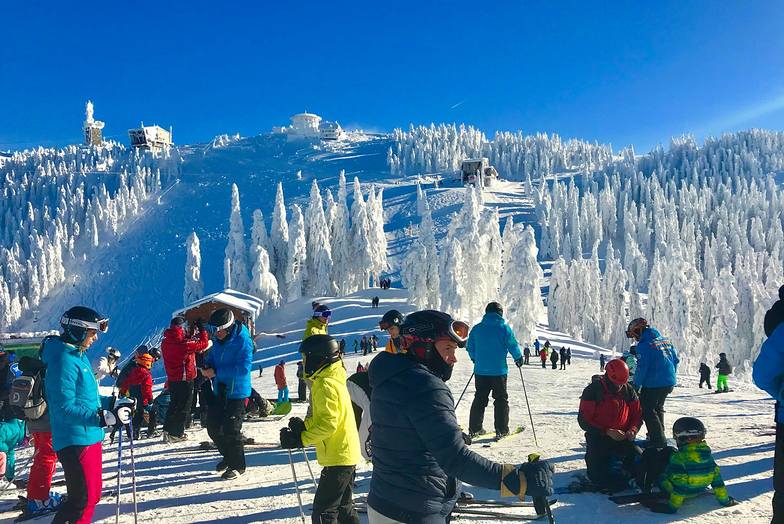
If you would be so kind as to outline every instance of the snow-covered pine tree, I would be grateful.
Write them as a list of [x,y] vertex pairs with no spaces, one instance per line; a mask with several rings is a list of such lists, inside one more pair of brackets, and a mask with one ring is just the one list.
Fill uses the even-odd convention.
[[370,248],[371,260],[371,273],[372,285],[377,285],[382,274],[388,270],[388,266],[386,254],[387,250],[387,242],[384,230],[383,199],[383,188],[376,193],[375,189],[372,185],[368,197],[367,207],[368,213],[368,239]]
[[288,264],[285,275],[286,293],[286,301],[291,302],[297,300],[302,296],[304,282],[307,278],[307,250],[304,227],[304,219],[301,211],[298,205],[294,204],[291,209],[291,217],[288,229],[290,234],[289,238],[287,260]]
[[333,286],[332,279],[333,262],[331,256],[332,251],[329,231],[318,186],[314,179],[311,190],[311,197],[306,218],[310,222],[306,228],[307,258],[307,291],[309,295],[314,296],[330,295],[335,294],[336,290]]
[[255,260],[256,247],[261,247],[268,251],[270,248],[270,243],[265,224],[263,212],[259,209],[255,209],[252,216],[251,241],[249,254],[250,256],[249,260]]
[[465,313],[465,305],[467,292],[464,286],[466,279],[466,270],[461,243],[456,242],[452,245],[450,250],[441,252],[441,266],[443,269],[441,281],[441,310],[447,312],[455,318],[462,319],[466,318]]
[[289,230],[282,183],[278,182],[271,226],[270,235],[270,251],[269,249],[271,271],[275,275],[278,282],[286,282],[286,273],[288,269]]
[[427,278],[427,250],[419,239],[414,240],[401,264],[400,272],[402,285],[408,289],[409,293],[409,300],[412,305],[418,309],[428,309],[430,306],[430,290]]
[[441,300],[440,297],[440,285],[441,276],[439,270],[439,257],[435,237],[434,226],[429,206],[425,201],[425,205],[419,230],[419,239],[425,250],[425,257],[420,259],[418,263],[422,265],[425,276],[426,274],[427,298],[425,302],[427,308],[432,309],[439,309]]
[[242,221],[238,186],[232,183],[232,196],[230,226],[227,245],[225,251],[225,257],[232,261],[230,266],[231,272],[230,280],[234,290],[245,292],[248,290],[248,275],[247,252],[245,244],[243,220]]
[[188,305],[203,297],[204,291],[204,287],[201,278],[201,267],[200,242],[195,230],[189,236],[186,242],[186,257],[183,299],[183,304]]
[[352,292],[352,285],[351,276],[354,272],[351,257],[351,238],[349,226],[349,213],[347,203],[347,195],[345,173],[342,169],[339,174],[339,186],[336,203],[335,216],[330,228],[333,266],[333,279],[339,295],[344,295]]
[[369,224],[365,202],[362,195],[359,180],[355,176],[354,181],[354,199],[351,209],[350,250],[351,256],[351,269],[348,293],[368,288],[372,261],[369,242]]
[[252,276],[250,284],[250,294],[260,299],[265,304],[265,310],[279,307],[281,299],[276,278],[269,270],[269,256],[267,250],[260,245],[256,245],[255,250],[251,258],[253,261]]
[[517,242],[512,249],[512,257],[515,261],[515,271],[504,271],[501,280],[501,293],[506,309],[506,316],[517,337],[518,341],[524,342],[534,339],[536,324],[545,312],[541,297],[541,283],[543,279],[542,270],[537,260],[538,252],[533,229],[529,225],[521,234]]

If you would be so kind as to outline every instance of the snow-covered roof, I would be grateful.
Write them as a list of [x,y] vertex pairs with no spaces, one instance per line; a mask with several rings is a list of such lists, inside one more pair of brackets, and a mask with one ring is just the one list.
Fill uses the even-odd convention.
[[173,312],[173,316],[182,315],[189,311],[206,303],[221,303],[248,313],[251,319],[255,320],[263,308],[263,302],[256,297],[228,288],[222,291],[208,295],[192,303],[185,307]]
[[306,112],[296,114],[291,117],[292,121],[294,119],[316,119],[321,120],[321,117],[318,115]]

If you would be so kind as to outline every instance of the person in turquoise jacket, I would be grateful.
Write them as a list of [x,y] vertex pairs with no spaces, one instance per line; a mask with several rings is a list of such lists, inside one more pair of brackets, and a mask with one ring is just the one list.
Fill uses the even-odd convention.
[[10,409],[4,409],[0,417],[0,448],[0,474],[3,474],[6,480],[13,481],[15,474],[15,448],[24,440],[25,434],[24,422],[16,418]]
[[784,285],[779,290],[779,299],[765,315],[764,324],[765,333],[768,337],[762,345],[758,356],[753,365],[752,377],[755,384],[772,396],[776,403],[775,413],[776,431],[773,478],[774,492],[772,504],[773,508],[773,517],[771,521],[775,523],[784,522]]
[[491,302],[486,307],[482,321],[471,329],[467,344],[467,351],[474,365],[474,376],[476,389],[475,397],[470,410],[469,433],[472,437],[485,433],[483,426],[484,413],[491,391],[494,401],[494,420],[496,436],[500,438],[509,434],[509,413],[507,387],[507,354],[511,354],[517,366],[521,367],[524,362],[518,343],[511,328],[504,320],[502,306],[497,302]]
[[217,472],[225,471],[221,477],[225,480],[234,480],[245,472],[246,466],[243,440],[241,432],[245,408],[245,400],[251,395],[251,369],[254,344],[247,327],[235,319],[233,312],[229,309],[222,307],[211,314],[209,321],[215,342],[205,360],[205,368],[201,372],[206,378],[215,379],[216,394],[208,409],[207,422],[208,433],[222,455],[222,459],[215,468]]

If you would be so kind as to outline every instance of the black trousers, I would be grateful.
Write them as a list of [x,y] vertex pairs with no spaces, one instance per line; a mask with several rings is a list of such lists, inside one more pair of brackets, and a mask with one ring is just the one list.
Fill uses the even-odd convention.
[[298,379],[298,400],[302,402],[307,401],[307,387],[306,383],[302,378]]
[[648,434],[648,447],[656,447],[660,448],[666,446],[666,441],[664,421],[664,405],[667,397],[672,391],[674,387],[653,388],[643,387],[640,396],[640,400],[642,411]]
[[323,468],[317,490],[314,498],[312,512],[312,524],[330,524],[334,523],[345,524],[359,524],[360,520],[356,511],[353,506],[353,497],[352,490],[355,474],[355,466],[328,466]]
[[776,445],[774,459],[774,472],[773,476],[774,490],[774,494],[772,503],[773,509],[773,517],[771,521],[772,524],[784,524],[784,423],[779,422],[776,426]]
[[530,355],[524,355],[524,364],[527,365],[529,364]]
[[[602,487],[612,489],[621,489],[628,483],[628,479],[632,478],[636,475],[635,465],[637,458],[641,454],[641,450],[631,441],[626,440],[616,441],[605,435],[593,433],[586,433],[586,450],[585,459],[588,478],[594,483]],[[612,467],[612,458],[620,459],[625,475],[619,475]]]
[[193,381],[177,381],[169,383],[169,389],[171,397],[169,407],[164,425],[164,429],[167,433],[178,437],[183,435],[185,428],[186,419],[191,412],[193,389]]
[[560,366],[560,370],[565,370],[566,368],[566,359],[564,358],[562,358],[560,362],[561,362]]
[[227,399],[225,386],[220,384],[218,394],[210,405],[207,416],[207,429],[210,437],[216,445],[218,450],[229,468],[244,472],[246,468],[243,439],[241,433],[245,409],[245,399]]
[[483,428],[484,412],[488,404],[488,398],[491,392],[494,400],[494,425],[496,432],[503,433],[508,433],[509,410],[507,388],[507,375],[495,376],[489,376],[475,375],[475,386],[476,390],[474,399],[470,409],[469,432],[476,432]]
[[710,378],[710,373],[706,373],[708,374],[701,374],[700,377],[699,387],[701,388],[703,387],[703,383],[707,384],[708,389],[712,389]]

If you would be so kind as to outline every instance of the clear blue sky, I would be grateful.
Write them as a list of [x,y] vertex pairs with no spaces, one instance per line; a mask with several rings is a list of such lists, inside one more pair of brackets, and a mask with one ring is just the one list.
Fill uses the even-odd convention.
[[203,142],[220,133],[259,134],[305,108],[346,125],[385,131],[412,123],[469,122],[492,134],[496,130],[546,131],[624,146],[633,143],[639,152],[688,131],[701,137],[727,130],[760,127],[784,130],[784,3],[763,1],[711,2],[673,1],[637,2],[408,2],[274,2],[270,1],[44,2],[10,0],[0,9],[0,149],[78,142],[85,99],[94,100],[97,118],[107,121],[105,134],[127,142],[127,129],[141,121],[174,126],[176,143]]

